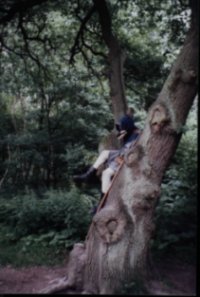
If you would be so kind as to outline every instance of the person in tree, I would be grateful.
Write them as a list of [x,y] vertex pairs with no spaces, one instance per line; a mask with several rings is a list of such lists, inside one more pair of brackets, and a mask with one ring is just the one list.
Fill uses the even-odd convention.
[[96,172],[100,166],[106,163],[107,167],[102,173],[101,180],[101,198],[107,192],[111,184],[112,179],[115,174],[119,168],[122,161],[125,153],[131,145],[136,140],[139,135],[140,131],[135,125],[134,116],[133,117],[134,112],[134,108],[128,108],[126,113],[121,119],[119,125],[117,122],[116,127],[118,131],[118,139],[122,140],[123,145],[121,149],[115,150],[103,150],[98,157],[94,163],[89,169],[86,173],[79,175],[72,176],[75,182],[89,182],[91,178]]
[[122,139],[123,143],[124,144],[125,144],[134,138],[134,133],[135,133],[140,130],[135,126],[134,112],[135,113],[134,109],[131,107],[130,106],[127,110],[125,115],[121,118],[119,123],[116,124],[116,128],[119,133],[118,136],[119,139]]

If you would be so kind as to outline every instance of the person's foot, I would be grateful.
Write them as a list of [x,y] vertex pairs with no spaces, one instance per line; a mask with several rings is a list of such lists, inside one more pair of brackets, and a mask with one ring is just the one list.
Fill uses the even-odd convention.
[[73,180],[76,182],[88,182],[91,177],[93,176],[96,171],[97,170],[93,167],[90,167],[88,171],[86,173],[79,175],[75,175],[73,176]]
[[98,205],[94,205],[96,206],[93,206],[90,212],[90,213],[93,217],[97,211]]

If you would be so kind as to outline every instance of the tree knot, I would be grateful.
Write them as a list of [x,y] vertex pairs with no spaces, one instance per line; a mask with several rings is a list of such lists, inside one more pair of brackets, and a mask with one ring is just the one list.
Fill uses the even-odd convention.
[[125,218],[123,217],[121,213],[120,214],[120,215],[116,213],[117,212],[110,208],[106,208],[104,209],[103,209],[98,213],[94,216],[93,221],[97,231],[102,239],[105,243],[112,243],[116,242],[121,238],[124,233],[126,222]]
[[162,130],[165,125],[166,125],[170,122],[170,118],[169,117],[165,106],[161,104],[157,104],[152,111],[150,122],[150,126],[153,133],[161,133]]
[[142,146],[140,145],[135,146],[137,147],[130,148],[130,149],[127,153],[126,155],[125,153],[125,162],[128,167],[132,167],[134,165],[139,161],[141,160],[144,155],[144,150]]
[[195,82],[196,81],[197,73],[192,69],[190,69],[188,70],[179,68],[175,71],[174,76],[174,77],[171,84],[169,86],[170,91],[175,91],[176,88],[179,83],[181,82],[185,84],[190,84]]

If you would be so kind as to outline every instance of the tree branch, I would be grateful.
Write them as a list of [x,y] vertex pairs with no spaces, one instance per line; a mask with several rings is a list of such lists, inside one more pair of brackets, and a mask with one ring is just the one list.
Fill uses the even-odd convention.
[[20,28],[24,42],[25,48],[25,50],[30,58],[37,64],[39,71],[42,69],[43,70],[46,77],[49,78],[48,72],[47,71],[45,67],[41,62],[38,56],[34,55],[31,50],[29,45],[28,40],[30,39],[28,35],[26,30],[23,25],[23,17],[20,12],[18,27]]
[[69,62],[71,65],[74,61],[74,57],[77,52],[77,48],[79,47],[79,41],[82,34],[83,36],[83,34],[86,24],[89,20],[93,14],[95,10],[95,6],[93,6],[89,11],[85,17],[82,21],[81,25],[77,34],[75,40],[74,44],[71,50],[71,53]]
[[102,58],[107,59],[107,57],[104,53],[96,51],[89,45],[85,42],[84,38],[82,38],[82,42],[85,47],[91,51],[94,55],[104,57]]
[[111,18],[107,7],[105,1],[99,0],[93,0],[94,5],[99,14],[99,20],[101,25],[103,37],[109,49],[113,44],[115,44],[116,40],[112,32]]
[[5,9],[6,15],[2,16],[0,19],[0,25],[4,25],[13,20],[18,13],[23,13],[23,14],[29,9],[37,5],[39,5],[42,3],[49,1],[50,0],[28,0],[30,1],[25,0],[23,1],[18,1],[14,2],[14,4],[6,11]]
[[189,0],[189,5],[192,11],[192,26],[196,27],[195,26],[195,23],[198,23],[198,18],[199,4],[198,0]]

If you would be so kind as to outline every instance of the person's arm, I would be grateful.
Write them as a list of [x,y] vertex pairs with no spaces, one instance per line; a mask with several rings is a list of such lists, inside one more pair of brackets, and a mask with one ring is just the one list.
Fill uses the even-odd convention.
[[120,125],[121,124],[117,123],[115,125],[117,131],[120,132],[121,128],[120,130]]
[[120,119],[119,128],[120,126],[120,132],[122,130],[126,130],[126,116],[124,116]]
[[119,134],[117,138],[120,140],[124,138],[127,133],[127,131],[123,130],[119,132]]

